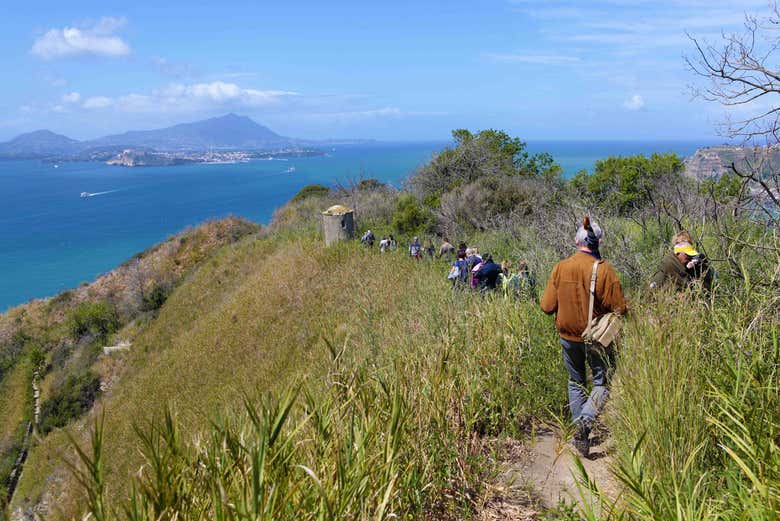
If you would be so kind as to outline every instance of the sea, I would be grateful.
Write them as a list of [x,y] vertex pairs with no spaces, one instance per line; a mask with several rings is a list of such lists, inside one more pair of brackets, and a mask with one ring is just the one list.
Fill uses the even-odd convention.
[[[46,297],[93,279],[150,246],[184,229],[210,219],[236,215],[261,223],[269,223],[274,211],[307,184],[317,183],[329,186],[346,185],[364,178],[376,178],[399,188],[408,176],[449,143],[381,143],[328,147],[322,156],[256,161],[245,163],[126,168],[86,162],[53,164],[39,161],[0,161],[0,312],[34,298]],[[530,141],[527,146],[528,152],[549,152],[562,167],[567,178],[582,169],[592,170],[595,162],[608,156],[673,152],[684,157],[690,155],[698,148],[712,143],[694,142],[598,142]]]

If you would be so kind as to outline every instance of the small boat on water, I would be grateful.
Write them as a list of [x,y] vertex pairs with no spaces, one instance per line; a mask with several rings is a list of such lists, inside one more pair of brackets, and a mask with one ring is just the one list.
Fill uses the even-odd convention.
[[293,165],[286,170],[286,173],[293,173],[297,170],[296,169]]
[[90,197],[91,194],[88,192],[81,192],[80,196],[81,198],[85,198]]

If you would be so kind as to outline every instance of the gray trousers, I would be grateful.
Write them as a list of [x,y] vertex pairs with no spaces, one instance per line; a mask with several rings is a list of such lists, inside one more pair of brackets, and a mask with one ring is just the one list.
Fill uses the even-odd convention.
[[[588,428],[590,427],[609,396],[608,386],[610,373],[612,366],[612,356],[601,349],[592,347],[582,342],[574,342],[561,338],[563,360],[569,374],[568,385],[568,397],[572,421],[584,424]],[[593,375],[593,385],[589,394],[587,390],[586,361],[590,367]]]

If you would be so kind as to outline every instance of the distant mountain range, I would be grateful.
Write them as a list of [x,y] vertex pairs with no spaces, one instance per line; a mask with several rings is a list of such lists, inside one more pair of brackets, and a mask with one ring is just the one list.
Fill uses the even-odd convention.
[[[335,142],[304,140],[280,136],[268,128],[257,123],[248,117],[230,113],[224,116],[153,130],[127,132],[82,142],[47,130],[40,130],[24,134],[0,144],[0,159],[42,159],[55,157],[87,159],[100,159],[128,148],[152,150],[162,152],[202,151],[213,150],[266,150],[331,144]],[[354,143],[366,141],[357,139]]]

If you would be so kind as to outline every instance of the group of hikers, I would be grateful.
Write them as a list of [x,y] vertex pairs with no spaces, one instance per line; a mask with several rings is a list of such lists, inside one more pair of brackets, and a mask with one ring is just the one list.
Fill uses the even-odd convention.
[[[418,260],[427,257],[431,259],[435,258],[441,258],[446,255],[451,261],[451,254],[454,249],[446,239],[442,245],[437,256],[435,247],[432,240],[429,239],[424,246],[420,242],[418,237],[414,237],[413,241],[409,244],[408,251],[412,257]],[[380,252],[394,251],[398,249],[398,243],[392,234],[390,234],[382,237],[378,244]],[[376,241],[376,237],[370,229],[365,232],[361,238],[361,244],[369,249],[373,248]]]
[[[469,247],[462,241],[457,248],[445,237],[437,250],[431,238],[423,245],[417,236],[408,245],[408,254],[415,259],[444,259],[452,263],[448,276],[456,293],[468,290],[472,290],[484,293],[501,290],[505,296],[537,300],[536,278],[524,260],[519,260],[514,267],[506,259],[499,266],[490,254],[480,255],[478,247]],[[398,243],[391,234],[383,237],[379,242],[380,252],[393,251],[398,249]],[[364,247],[373,248],[377,237],[368,229],[361,238],[361,243]]]
[[[494,261],[492,255],[488,253],[480,255],[478,247],[468,247],[465,242],[461,242],[455,254],[456,259],[452,265],[447,277],[452,281],[453,289],[456,293],[467,290],[474,290],[484,293],[502,291],[504,296],[509,296],[533,300],[537,300],[536,283],[536,277],[530,270],[526,261],[521,259],[513,267],[511,261],[505,260],[499,265]],[[446,238],[440,250],[446,250],[451,255],[455,249]]]
[[[586,215],[574,235],[575,252],[569,257],[558,262],[553,268],[539,303],[543,312],[555,315],[555,325],[560,337],[563,361],[568,373],[568,397],[571,419],[575,427],[573,445],[582,456],[588,458],[590,450],[590,434],[597,416],[609,396],[609,378],[614,365],[613,339],[619,330],[620,318],[627,314],[628,308],[616,271],[612,265],[601,257],[600,250],[604,235],[602,228]],[[504,294],[537,300],[535,277],[524,260],[519,260],[513,268],[507,260],[497,265],[490,254],[480,255],[478,248],[468,247],[464,241],[456,248],[445,238],[437,253],[432,241],[428,241],[424,247],[416,236],[408,247],[408,254],[416,259],[437,257],[455,258],[447,275],[456,293],[471,290],[487,293],[502,289]],[[714,273],[705,255],[696,250],[690,232],[682,231],[673,236],[671,251],[663,259],[649,286],[654,291],[667,286],[681,291],[699,284],[706,292],[711,289]],[[396,241],[391,234],[380,241],[380,251],[397,250]],[[370,230],[360,240],[365,245],[372,248],[376,238]],[[587,365],[592,372],[592,385],[589,392],[587,382]]]

